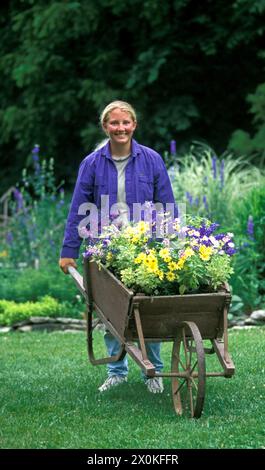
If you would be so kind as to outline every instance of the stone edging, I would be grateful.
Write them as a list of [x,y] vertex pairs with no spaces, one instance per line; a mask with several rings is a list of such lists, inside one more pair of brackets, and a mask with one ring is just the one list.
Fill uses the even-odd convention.
[[31,317],[27,320],[22,321],[15,324],[11,326],[0,327],[0,333],[6,333],[12,331],[26,332],[39,331],[44,331],[51,332],[55,331],[72,332],[78,332],[86,330],[86,320],[82,320],[70,318],[65,318],[39,317]]

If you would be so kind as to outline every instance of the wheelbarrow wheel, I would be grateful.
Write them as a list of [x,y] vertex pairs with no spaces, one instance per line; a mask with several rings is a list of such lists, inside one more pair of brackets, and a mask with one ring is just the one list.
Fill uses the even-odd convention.
[[204,347],[200,332],[196,324],[193,322],[183,321],[179,326],[176,338],[174,342],[172,351],[171,372],[177,375],[172,377],[172,393],[174,408],[178,415],[188,412],[191,417],[198,418],[202,415],[205,393],[205,376],[206,376]]

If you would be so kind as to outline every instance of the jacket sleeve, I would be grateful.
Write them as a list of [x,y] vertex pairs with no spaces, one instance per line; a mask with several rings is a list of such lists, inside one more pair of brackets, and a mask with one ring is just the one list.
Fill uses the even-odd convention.
[[94,186],[94,170],[93,166],[88,159],[84,159],[80,166],[78,175],[73,194],[65,229],[64,238],[62,246],[61,255],[62,258],[78,258],[81,244],[83,240],[79,235],[78,230],[78,226],[80,222],[84,217],[84,215],[79,215],[78,213],[80,205],[87,202],[93,202]]
[[174,212],[174,217],[178,217],[178,212],[174,197],[174,196],[170,180],[166,167],[162,158],[158,153],[157,156],[154,174],[154,201],[155,203],[159,202],[163,204],[165,210],[166,208],[166,204],[173,204]]

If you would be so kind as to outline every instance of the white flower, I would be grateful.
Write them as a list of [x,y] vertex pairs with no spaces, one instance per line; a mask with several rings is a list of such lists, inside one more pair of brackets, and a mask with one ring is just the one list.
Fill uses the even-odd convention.
[[219,241],[215,239],[215,238],[214,236],[210,236],[209,239],[214,246],[214,247],[218,247],[219,245]]

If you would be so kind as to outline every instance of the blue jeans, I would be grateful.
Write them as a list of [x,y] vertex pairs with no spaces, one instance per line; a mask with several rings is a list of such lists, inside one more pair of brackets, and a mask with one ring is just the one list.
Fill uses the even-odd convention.
[[[161,342],[147,342],[146,347],[148,359],[152,362],[155,368],[156,372],[160,372],[163,367],[163,363],[160,357]],[[123,360],[119,360],[119,361],[107,364],[108,377],[116,375],[123,376],[127,376],[128,372],[128,361],[126,355]],[[116,339],[110,332],[106,332],[104,336],[104,340],[110,357],[118,353],[120,349],[120,343]],[[143,370],[142,372],[142,376],[145,377]]]

